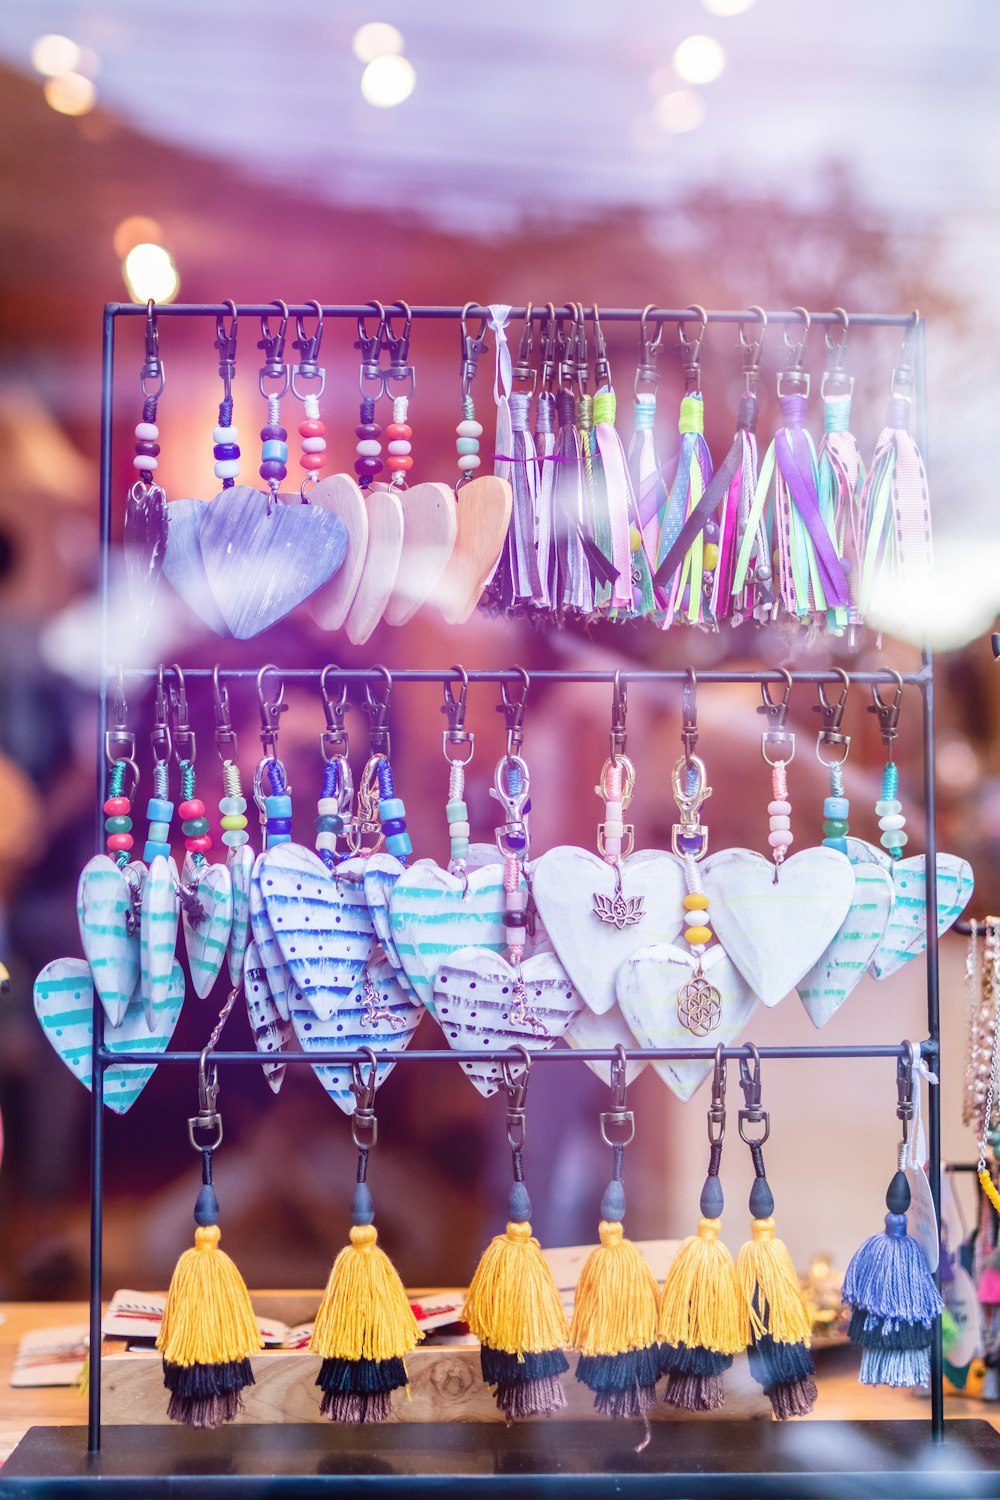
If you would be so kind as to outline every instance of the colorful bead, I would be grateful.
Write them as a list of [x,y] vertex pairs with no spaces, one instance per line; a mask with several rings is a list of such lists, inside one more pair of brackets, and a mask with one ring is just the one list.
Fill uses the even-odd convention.
[[219,802],[219,810],[224,816],[245,813],[247,806],[246,798],[241,797],[236,797],[224,796]]
[[286,794],[276,794],[265,797],[265,815],[269,823],[274,819],[290,818],[292,814],[292,805],[290,796]]
[[717,545],[709,542],[704,545],[703,552],[703,560],[704,570],[711,572],[717,568],[719,557],[719,549]]
[[465,455],[458,459],[458,468],[463,472],[471,472],[481,466],[481,458],[477,455]]
[[215,444],[227,444],[236,445],[239,440],[239,434],[238,429],[234,426],[226,427],[216,426],[213,431],[213,440]]
[[317,811],[319,815],[328,815],[332,816],[340,813],[340,804],[337,798],[331,797],[321,797],[317,804]]
[[137,470],[153,472],[159,466],[156,458],[152,456],[144,454],[137,454],[133,459],[133,465]]
[[479,452],[479,442],[474,438],[465,438],[459,437],[456,442],[456,450],[459,455],[475,454]]
[[466,419],[458,423],[456,428],[456,432],[459,438],[478,438],[482,436],[483,430],[483,425],[474,419]]
[[378,812],[381,820],[405,817],[405,808],[402,799],[395,797],[380,800],[378,804]]
[[467,803],[463,800],[451,800],[446,803],[446,817],[449,823],[456,822],[460,822],[466,820],[468,816]]
[[169,839],[169,821],[150,821],[148,832],[148,836],[152,841],[162,843],[167,843]]
[[130,832],[133,826],[131,817],[125,815],[114,815],[105,820],[105,829],[108,834],[121,834]]
[[289,817],[268,817],[267,824],[268,834],[289,833],[292,831],[292,819]]
[[281,833],[273,834],[268,831],[267,838],[267,847],[272,848],[282,844],[291,842],[293,836],[289,833]]
[[784,799],[774,799],[768,803],[767,812],[771,815],[789,815],[791,811],[791,803]]
[[190,837],[185,840],[185,847],[191,853],[207,853],[212,847],[212,839],[208,834],[197,837]]
[[227,814],[221,818],[221,828],[225,831],[236,831],[246,827],[248,821],[246,816],[238,814]]
[[390,835],[385,842],[385,846],[388,852],[401,859],[412,853],[412,843],[407,832]]
[[825,818],[838,819],[847,819],[849,812],[849,799],[842,797],[830,796],[824,799],[823,812]]
[[879,818],[879,827],[884,831],[889,831],[903,829],[906,823],[905,817],[901,814],[889,814]]
[[214,464],[214,472],[216,477],[221,479],[238,477],[240,469],[238,459],[219,461]]
[[165,822],[169,824],[174,812],[174,804],[169,800],[155,797],[148,800],[146,815],[150,821]]
[[876,816],[893,815],[900,813],[902,810],[902,805],[898,800],[892,799],[878,801],[875,806],[875,810]]
[[908,834],[900,830],[890,830],[881,834],[880,841],[881,845],[891,853],[897,852],[908,844]]
[[262,460],[274,460],[283,464],[287,462],[288,454],[288,448],[287,443],[275,440],[268,440],[262,444]]
[[204,817],[206,810],[205,803],[195,797],[182,802],[177,809],[179,817],[183,820],[189,820]]
[[337,850],[337,833],[324,831],[318,833],[314,843],[317,851],[327,850],[335,853]]
[[168,843],[151,839],[147,839],[144,846],[143,859],[148,865],[155,858],[159,856],[169,859],[171,851]]
[[692,946],[704,946],[711,940],[711,933],[710,929],[704,926],[696,926],[687,929],[684,935],[685,941]]
[[260,435],[263,442],[274,441],[278,441],[283,443],[287,442],[287,430],[279,424],[270,424],[262,428]]
[[141,441],[156,441],[159,437],[159,431],[158,427],[155,423],[142,421],[135,426],[134,433],[136,438]]
[[131,850],[133,846],[133,839],[131,834],[126,832],[117,832],[111,834],[106,841],[106,845],[109,853]]
[[259,471],[260,476],[267,481],[274,480],[280,481],[286,476],[287,470],[284,464],[276,460],[265,460],[260,464]]
[[698,893],[690,893],[683,898],[683,906],[686,911],[703,909],[708,907],[708,898],[704,894]]
[[823,822],[822,826],[824,835],[838,838],[843,837],[847,833],[849,825],[846,819],[827,818]]
[[225,830],[222,835],[222,843],[228,847],[240,847],[247,843],[249,839],[249,835],[246,831],[240,830]]
[[323,833],[342,834],[344,825],[343,816],[324,814],[316,817],[314,825],[317,833]]
[[198,838],[209,832],[210,825],[208,818],[201,817],[183,820],[181,830],[186,839]]
[[[298,432],[303,439],[313,439],[322,438],[326,430],[323,420],[306,418],[299,423]],[[302,447],[306,447],[305,441]]]
[[131,809],[131,804],[129,799],[123,796],[117,797],[110,797],[103,803],[103,811],[107,816],[125,815],[129,813]]
[[768,838],[768,842],[770,847],[775,850],[779,849],[783,850],[790,846],[794,841],[792,833],[787,829],[778,829],[769,833]]
[[381,829],[384,837],[389,838],[390,836],[400,834],[406,831],[406,823],[404,818],[381,819]]

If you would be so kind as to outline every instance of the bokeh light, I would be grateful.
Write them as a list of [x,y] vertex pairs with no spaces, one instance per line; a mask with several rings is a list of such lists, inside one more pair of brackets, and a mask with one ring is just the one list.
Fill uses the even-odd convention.
[[47,79],[43,90],[46,101],[54,111],[71,116],[85,115],[95,107],[97,100],[97,91],[92,81],[81,74],[73,72],[66,72]]
[[404,46],[404,38],[396,27],[386,22],[370,22],[363,25],[356,31],[352,40],[352,48],[356,57],[363,62],[369,63],[382,56],[401,54]]
[[673,54],[673,66],[678,76],[683,82],[697,85],[710,83],[719,77],[725,68],[725,52],[721,45],[712,37],[705,35],[692,35],[680,43]]
[[146,302],[151,298],[158,303],[173,301],[179,288],[179,278],[173,258],[168,250],[158,243],[144,242],[133,247],[124,258],[122,269],[125,281],[134,302]]
[[385,55],[374,58],[365,68],[361,81],[362,94],[368,103],[380,108],[391,108],[403,102],[413,91],[416,81],[416,73],[411,63],[403,56]]
[[74,72],[78,69],[81,58],[81,51],[77,43],[65,36],[58,34],[46,34],[36,39],[31,49],[31,62],[36,71],[42,75],[53,76]]
[[113,240],[114,250],[119,259],[123,259],[133,248],[142,243],[158,242],[162,240],[163,232],[159,223],[152,218],[140,215],[134,215],[121,220],[114,230]]
[[667,132],[677,134],[692,131],[702,124],[706,115],[706,106],[703,97],[692,89],[685,88],[669,92],[657,100],[654,111],[658,124]]
[[754,4],[754,0],[702,0],[703,7],[714,16],[723,17],[731,17],[741,14],[749,9]]

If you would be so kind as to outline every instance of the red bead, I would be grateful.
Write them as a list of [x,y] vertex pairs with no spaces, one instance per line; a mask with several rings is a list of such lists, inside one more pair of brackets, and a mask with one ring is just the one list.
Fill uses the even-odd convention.
[[192,798],[181,803],[178,809],[178,814],[181,821],[187,821],[205,816],[206,810],[205,805],[200,799]]
[[185,848],[191,853],[207,853],[212,847],[212,841],[211,836],[206,834],[201,836],[189,838],[185,839]]
[[408,455],[389,455],[387,459],[387,465],[390,470],[396,472],[407,472],[412,468],[413,464],[412,456]]
[[131,809],[131,804],[129,799],[123,796],[110,797],[104,802],[103,809],[104,813],[108,816],[115,816],[128,815]]
[[129,851],[133,846],[133,838],[131,834],[127,833],[109,835],[106,841],[106,846],[109,853],[113,853],[119,851]]
[[320,453],[306,453],[301,456],[300,461],[300,466],[307,470],[317,470],[321,468],[325,461],[325,455]]
[[325,425],[323,421],[318,419],[306,419],[298,424],[298,432],[302,437],[317,436],[323,436],[325,433]]
[[385,431],[385,435],[388,440],[409,440],[412,436],[412,428],[407,424],[401,424],[393,423],[388,425]]

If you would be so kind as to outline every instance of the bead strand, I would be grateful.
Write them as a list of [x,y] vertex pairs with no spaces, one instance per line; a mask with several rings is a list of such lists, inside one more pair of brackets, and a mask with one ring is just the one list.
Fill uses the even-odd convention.
[[262,443],[262,459],[259,470],[260,477],[265,481],[273,494],[277,494],[282,481],[286,478],[288,453],[287,430],[281,425],[280,412],[280,397],[276,394],[268,396],[268,422],[260,431]]
[[232,396],[226,396],[219,404],[219,421],[213,432],[214,473],[222,482],[223,488],[232,488],[239,473],[240,449],[238,445],[239,432],[232,422],[233,408]]
[[406,475],[412,469],[411,442],[412,430],[407,421],[408,405],[408,397],[402,396],[394,399],[393,406],[393,419],[386,429],[385,434],[387,441],[387,466],[390,472],[390,481],[392,486],[401,488],[406,486]]
[[249,841],[248,822],[246,815],[247,803],[243,793],[238,766],[231,760],[224,760],[223,767],[224,795],[218,803],[221,823],[221,841],[231,851],[244,845]]
[[712,936],[708,898],[702,891],[698,868],[693,855],[687,854],[684,858],[685,881],[688,893],[683,898],[683,920],[685,924],[684,939],[699,959]]
[[138,471],[140,479],[147,484],[153,483],[152,476],[157,468],[160,449],[158,442],[159,430],[156,424],[157,399],[154,395],[144,400],[142,420],[134,428],[135,443],[134,448],[133,467]]
[[790,828],[791,805],[788,799],[786,767],[784,762],[778,762],[772,766],[772,799],[768,805],[770,829],[768,840],[774,862],[778,865],[783,861],[788,849],[795,840]]
[[470,394],[463,397],[463,418],[456,427],[457,438],[456,442],[457,464],[463,479],[470,477],[481,465],[479,440],[483,431],[482,424],[476,420],[473,400]]
[[124,761],[114,763],[109,776],[107,797],[103,805],[105,817],[106,848],[108,856],[122,869],[127,864],[133,844],[131,810],[131,801],[124,793],[126,767]]
[[336,863],[338,850],[338,839],[345,831],[344,818],[341,809],[342,774],[339,757],[326,762],[321,794],[317,804],[317,814],[314,825],[316,834],[314,847],[328,869],[332,871]]
[[168,795],[168,762],[157,759],[154,763],[154,796],[147,802],[148,833],[144,848],[143,859],[148,864],[157,856],[169,858],[171,853],[169,839],[170,822],[173,816],[174,806]]
[[205,864],[205,855],[213,848],[210,827],[204,802],[195,796],[195,775],[193,762],[188,759],[180,760],[182,799],[178,809],[186,849],[194,864],[199,867]]
[[470,828],[467,805],[465,799],[465,772],[463,763],[452,761],[450,765],[448,800],[446,804],[446,815],[449,827],[450,848],[449,873],[459,874],[465,871],[469,852]]
[[604,778],[603,789],[605,800],[605,819],[599,828],[599,842],[604,858],[608,863],[617,864],[621,857],[625,830],[624,823],[623,780],[621,765],[610,764]]
[[898,796],[898,769],[893,761],[888,761],[883,769],[881,796],[875,807],[881,832],[880,843],[893,860],[898,859],[908,841],[908,834],[904,831],[906,822]]
[[504,870],[504,930],[508,961],[516,967],[520,966],[525,945],[527,922],[527,892],[521,881],[522,856],[511,853],[505,857]]
[[268,770],[271,792],[264,800],[263,820],[265,848],[271,848],[292,841],[292,803],[287,788],[282,768],[276,760],[270,760]]
[[405,809],[402,799],[396,796],[392,771],[389,762],[384,757],[379,760],[377,772],[379,788],[378,814],[386,850],[397,857],[402,864],[406,863],[407,856],[412,853],[412,843],[406,828]]
[[382,469],[380,436],[382,432],[381,426],[375,419],[375,398],[366,396],[360,403],[360,420],[355,429],[357,438],[356,451],[357,456],[354,466],[361,489],[367,489]]
[[846,855],[848,851],[846,840],[848,830],[849,802],[844,794],[842,769],[840,765],[830,765],[830,795],[824,799],[823,812],[824,813],[822,846],[833,848]]
[[301,441],[300,467],[306,471],[306,481],[317,478],[319,470],[324,466],[327,446],[325,438],[325,425],[320,416],[318,394],[310,393],[303,397],[305,417],[297,426]]

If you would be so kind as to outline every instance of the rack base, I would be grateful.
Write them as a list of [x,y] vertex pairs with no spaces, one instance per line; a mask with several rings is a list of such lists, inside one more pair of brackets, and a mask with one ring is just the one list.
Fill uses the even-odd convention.
[[630,1445],[641,1438],[641,1425],[533,1421],[508,1430],[474,1423],[409,1424],[367,1429],[281,1425],[244,1426],[197,1434],[176,1426],[105,1427],[102,1453],[88,1458],[84,1427],[32,1427],[0,1472],[0,1500],[71,1494],[141,1500],[156,1496],[239,1496],[241,1500],[356,1492],[451,1497],[500,1488],[505,1496],[618,1493],[664,1497],[826,1497],[850,1494],[911,1500],[996,1496],[1000,1487],[1000,1436],[985,1420],[949,1420],[943,1444],[931,1445],[923,1421],[685,1422],[657,1428],[646,1451],[637,1455]]

